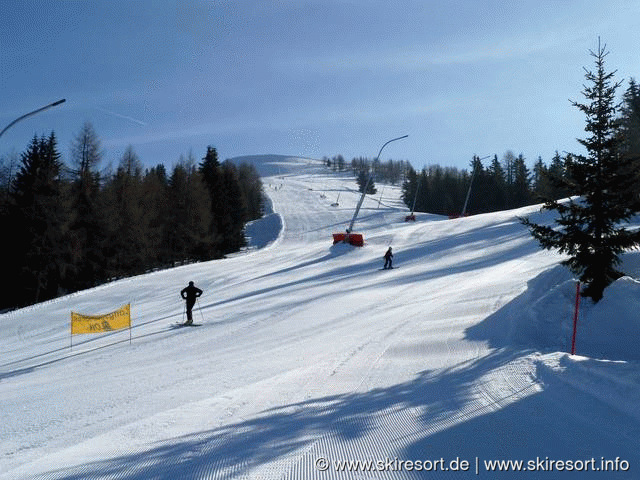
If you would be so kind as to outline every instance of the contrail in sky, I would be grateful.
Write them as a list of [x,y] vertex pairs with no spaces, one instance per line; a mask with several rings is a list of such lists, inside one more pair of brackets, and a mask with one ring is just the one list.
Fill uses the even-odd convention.
[[142,126],[147,126],[148,124],[144,122],[134,118],[104,109],[99,107],[94,107],[98,110],[104,113],[124,119],[131,121]]

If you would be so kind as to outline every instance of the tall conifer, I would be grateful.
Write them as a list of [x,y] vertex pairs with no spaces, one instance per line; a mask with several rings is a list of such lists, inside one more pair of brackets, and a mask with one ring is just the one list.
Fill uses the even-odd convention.
[[620,223],[628,220],[634,213],[627,200],[632,186],[628,173],[628,164],[620,153],[620,138],[616,112],[615,93],[620,84],[613,81],[614,73],[605,71],[606,47],[599,44],[597,52],[590,51],[595,60],[595,71],[585,70],[588,83],[584,88],[585,103],[571,102],[586,115],[586,127],[587,137],[578,141],[587,149],[587,156],[575,155],[569,173],[574,190],[570,193],[580,196],[565,203],[559,203],[555,199],[546,203],[545,208],[558,211],[556,222],[560,228],[534,224],[523,218],[523,223],[529,227],[533,235],[545,249],[555,249],[570,256],[564,263],[576,274],[585,285],[583,295],[598,301],[602,298],[604,289],[623,273],[616,269],[620,262],[619,257],[623,251],[638,244],[640,240],[640,234],[626,230]]

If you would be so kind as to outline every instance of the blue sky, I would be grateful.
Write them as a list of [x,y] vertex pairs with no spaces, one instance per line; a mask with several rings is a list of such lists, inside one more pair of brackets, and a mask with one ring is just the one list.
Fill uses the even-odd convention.
[[222,159],[251,154],[288,154],[318,158],[336,155],[374,157],[385,140],[408,133],[409,139],[389,145],[381,157],[408,160],[416,167],[437,163],[466,169],[473,155],[502,155],[508,150],[524,155],[531,164],[540,155],[548,164],[555,150],[580,151],[575,138],[584,136],[584,118],[568,100],[582,100],[583,68],[593,65],[588,50],[597,48],[599,35],[610,51],[607,65],[624,82],[621,93],[630,77],[640,78],[640,5],[637,0],[529,1],[428,0],[386,2],[374,0],[202,1],[198,0],[0,1],[0,129],[21,115],[63,97],[67,103],[18,123],[0,138],[0,157],[23,151],[33,136],[55,131],[65,160],[69,159],[69,146],[85,121],[91,121],[103,144],[105,165],[116,163],[130,144],[146,167],[161,163],[169,167],[190,151],[200,160],[209,144],[216,147]]

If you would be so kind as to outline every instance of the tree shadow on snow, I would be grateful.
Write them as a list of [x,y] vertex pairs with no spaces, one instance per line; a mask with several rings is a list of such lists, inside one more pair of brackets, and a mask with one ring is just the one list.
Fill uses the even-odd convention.
[[[502,397],[493,395],[488,402],[478,403],[477,387],[483,376],[519,358],[528,352],[514,349],[498,349],[486,356],[442,370],[420,372],[412,380],[363,392],[335,394],[269,409],[251,418],[217,428],[153,444],[143,451],[67,469],[51,471],[38,478],[76,480],[90,478],[149,479],[252,478],[256,469],[269,465],[276,478],[336,478],[336,471],[319,472],[314,467],[315,460],[323,456],[333,460],[384,460],[384,456],[406,460],[444,459],[448,462],[458,457],[469,461],[499,459],[529,459],[537,456],[557,459],[619,457],[636,464],[640,459],[637,449],[638,427],[635,422],[622,433],[619,427],[625,425],[626,417],[614,411],[606,411],[594,404],[593,398],[577,395],[572,387],[551,377],[542,387],[512,403],[509,398],[519,393],[515,387]],[[377,472],[374,478],[431,478],[432,472]],[[446,478],[471,478],[475,471],[463,472],[447,472]],[[405,435],[399,424],[406,418],[414,419]],[[354,475],[338,474],[338,478],[366,478]],[[589,411],[597,411],[601,416],[593,419]],[[500,478],[522,478],[515,477],[503,472]],[[573,398],[571,403],[558,402],[559,399]],[[349,445],[336,451],[336,444]],[[631,478],[623,475],[609,478]]]
[[[466,330],[466,340],[488,343],[493,348],[487,355],[442,369],[419,372],[410,380],[362,392],[337,393],[265,410],[258,415],[219,427],[152,444],[138,452],[70,468],[50,471],[37,478],[76,480],[91,478],[147,479],[256,478],[255,472],[264,466],[276,478],[432,478],[440,473],[404,471],[338,473],[332,469],[322,473],[314,468],[314,462],[321,457],[337,460],[383,460],[387,457],[405,460],[436,460],[443,458],[447,463],[458,458],[469,462],[469,472],[442,472],[442,478],[476,478],[476,458],[481,478],[493,478],[483,464],[490,460],[587,460],[594,458],[598,467],[601,458],[627,460],[632,466],[640,464],[638,444],[640,424],[629,412],[614,408],[553,372],[539,361],[534,360],[534,373],[501,376],[501,369],[517,368],[518,361],[548,345],[530,332],[523,334],[521,343],[513,332],[514,318],[525,314],[544,287],[565,282],[565,274],[553,268],[531,280],[526,291],[473,327]],[[500,472],[500,478],[560,478],[602,478],[603,472],[578,472],[547,473]],[[635,478],[633,469],[627,472],[606,472],[607,478]],[[502,388],[483,388],[483,383],[501,382]],[[447,240],[449,247],[465,239]],[[498,258],[484,258],[490,266]],[[433,252],[448,246],[435,244]],[[411,352],[427,351],[418,345]],[[529,250],[529,244],[513,248]],[[524,252],[513,252],[514,259]]]

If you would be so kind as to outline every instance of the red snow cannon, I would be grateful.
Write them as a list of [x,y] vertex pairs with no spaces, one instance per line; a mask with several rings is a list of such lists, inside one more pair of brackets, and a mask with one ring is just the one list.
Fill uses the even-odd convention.
[[356,233],[349,233],[343,232],[345,233],[333,233],[333,244],[342,243],[348,243],[355,246],[362,247],[364,246],[364,239],[362,234]]

